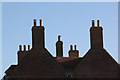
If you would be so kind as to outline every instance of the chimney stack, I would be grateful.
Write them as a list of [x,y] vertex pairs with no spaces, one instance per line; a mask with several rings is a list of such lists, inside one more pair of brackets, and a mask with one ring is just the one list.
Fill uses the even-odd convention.
[[35,27],[34,26],[36,26],[36,19],[34,19],[34,25],[32,28],[32,48],[37,49],[41,49],[45,48],[45,41],[44,37],[45,39],[44,35],[44,31],[45,29],[43,25],[42,24],[42,19],[40,19],[40,26]]
[[56,43],[56,57],[61,58],[63,57],[63,42],[61,40],[61,36],[59,34],[58,39],[58,41]]
[[90,29],[90,34],[91,48],[94,49],[103,49],[103,29],[100,25],[100,20],[97,20],[97,27],[93,27],[93,19],[92,21],[92,27]]
[[70,44],[70,49],[68,53],[69,53],[69,57],[77,57],[78,59],[79,55],[79,51],[77,50],[77,46],[75,44],[74,47],[75,50],[73,50],[73,46],[71,45]]

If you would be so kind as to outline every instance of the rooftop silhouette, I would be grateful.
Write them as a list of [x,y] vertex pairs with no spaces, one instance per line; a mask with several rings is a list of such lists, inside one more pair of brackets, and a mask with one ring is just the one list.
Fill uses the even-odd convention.
[[28,50],[26,50],[26,45],[23,46],[23,50],[22,47],[22,45],[19,45],[18,58],[18,64],[16,65],[11,65],[5,72],[4,80],[15,78],[17,79],[22,78],[35,78],[33,79],[40,78],[120,78],[120,66],[104,48],[103,45],[103,29],[101,25],[100,24],[100,20],[97,20],[97,26],[95,26],[95,23],[93,19],[92,21],[92,25],[90,29],[90,43],[91,47],[88,51],[83,57],[79,57],[79,50],[77,50],[77,45],[74,45],[74,49],[73,50],[73,45],[70,45],[70,50],[68,51],[69,57],[64,57],[63,54],[63,42],[61,39],[61,35],[58,36],[58,40],[56,43],[56,57],[53,57],[49,51],[45,48],[45,39],[44,32],[45,28],[42,23],[42,19],[40,19],[40,24],[38,27],[36,24],[36,19],[34,19],[34,24],[32,28],[32,47],[31,49],[29,44],[28,46]]

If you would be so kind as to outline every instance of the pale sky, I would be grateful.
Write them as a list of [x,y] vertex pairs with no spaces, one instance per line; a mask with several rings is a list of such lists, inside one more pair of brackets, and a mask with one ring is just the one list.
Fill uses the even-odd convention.
[[45,45],[49,52],[54,56],[56,55],[55,48],[55,44],[58,38],[58,35],[61,35],[61,40],[62,38],[63,44],[64,56],[68,56],[69,47],[72,43],[72,45],[77,45],[80,53],[80,57],[84,56],[90,48],[90,34],[89,30],[91,26],[91,21],[93,18],[96,22],[94,23],[97,23],[97,19],[101,19],[101,23],[100,23],[103,28],[103,41],[104,47],[114,59],[118,62],[118,3],[116,2],[110,2],[105,3],[99,2],[82,2],[72,3],[74,2],[68,3],[70,2],[62,3],[61,2],[57,3],[53,2],[49,3],[44,3],[40,2],[34,3],[24,3],[26,2],[20,3],[15,3],[11,3],[7,2],[9,3],[2,3],[2,63],[3,61],[2,68],[2,75],[6,69],[11,65],[16,65],[17,63],[17,53],[19,44],[23,45],[27,45],[32,44],[32,36],[31,29],[33,25],[33,19],[36,18],[38,22],[37,21],[38,25],[39,19],[43,19],[43,24],[45,28]]

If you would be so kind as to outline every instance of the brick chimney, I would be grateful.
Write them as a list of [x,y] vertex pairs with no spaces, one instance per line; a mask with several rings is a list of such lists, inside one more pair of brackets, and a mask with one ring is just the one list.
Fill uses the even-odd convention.
[[78,46],[74,45],[74,50],[73,51],[73,46],[71,45],[70,44],[70,49],[68,53],[69,53],[69,57],[79,57],[79,50],[78,52],[77,47]]
[[36,24],[36,19],[34,19],[34,26],[32,28],[32,48],[35,49],[41,49],[45,48],[44,35],[44,31],[45,29],[42,23],[42,20],[40,18],[40,25],[38,27]]
[[58,41],[56,43],[56,57],[61,58],[63,57],[63,42],[61,40],[61,36],[59,34],[58,39]]
[[100,25],[100,20],[97,20],[97,26],[95,28],[94,21],[93,19],[92,22],[92,27],[90,29],[90,39],[91,45],[91,49],[103,49],[103,29]]

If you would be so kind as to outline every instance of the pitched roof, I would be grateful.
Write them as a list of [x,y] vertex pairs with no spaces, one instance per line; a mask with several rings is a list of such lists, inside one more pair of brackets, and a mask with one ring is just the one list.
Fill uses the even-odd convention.
[[109,54],[105,49],[100,50],[96,50],[90,49],[87,53],[83,58],[77,65],[74,69],[73,73],[76,78],[82,77],[86,78],[84,77],[89,77],[89,78],[93,77],[95,78],[102,77],[100,78],[104,77],[102,78],[107,77],[117,77],[118,75],[117,76],[118,72],[118,64]]
[[66,57],[60,58],[54,57],[63,67],[65,69],[73,69],[82,58],[76,57]]
[[33,78],[64,78],[65,76],[64,70],[62,66],[54,59],[53,58],[51,54],[46,50],[48,49],[37,50],[33,49],[35,50],[32,49],[22,60],[20,64],[13,70],[15,71],[11,71],[11,75],[13,72],[17,74],[15,76],[22,78],[30,77]]
[[15,69],[17,65],[12,65],[4,72],[7,73],[8,73]]
[[77,59],[80,57],[64,57],[60,58],[54,57],[59,63],[72,60]]
[[82,58],[79,58],[71,60],[62,62],[59,63],[65,68],[63,69],[73,69],[78,63]]

